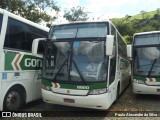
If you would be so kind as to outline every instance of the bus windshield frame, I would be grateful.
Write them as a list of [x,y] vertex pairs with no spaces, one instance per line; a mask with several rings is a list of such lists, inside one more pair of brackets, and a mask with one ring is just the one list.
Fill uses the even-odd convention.
[[[106,25],[105,28],[106,29],[103,36],[99,37],[95,36],[84,37],[86,36],[78,37],[78,35],[79,27],[82,27],[82,24],[76,24],[78,27],[77,29],[76,27],[76,33],[73,37],[69,38],[54,38],[52,32],[54,31],[53,28],[57,28],[55,26],[50,30],[50,34],[48,40],[45,42],[50,44],[50,47],[44,47],[47,48],[54,48],[46,51],[56,51],[55,53],[53,52],[53,55],[51,52],[50,59],[52,55],[54,60],[52,61],[56,61],[57,59],[57,54],[66,52],[65,53],[67,56],[68,54],[67,59],[63,58],[64,60],[62,64],[61,62],[61,66],[58,70],[57,68],[57,73],[59,73],[66,63],[70,67],[65,67],[69,70],[68,73],[67,80],[57,80],[57,74],[53,75],[53,72],[50,71],[52,77],[47,77],[45,65],[47,60],[45,60],[46,58],[45,56],[49,54],[43,55],[43,63],[42,78],[53,82],[66,83],[73,83],[84,84],[88,84],[100,82],[107,82],[108,60],[109,59],[105,54],[105,45],[106,37],[108,33],[108,23],[104,23],[101,25]],[[101,47],[97,47],[102,49],[103,49],[103,59],[101,60],[101,66],[104,67],[104,66],[107,68],[102,68],[106,70],[105,71],[105,79],[101,80],[86,80],[86,78],[82,70],[81,66],[84,66],[79,64],[81,64],[79,59],[80,59],[84,59],[80,57],[75,55],[75,49],[78,49],[73,47],[79,47],[81,46],[76,44],[82,44],[82,42],[85,47],[83,49],[90,48],[88,47],[94,45],[91,51],[97,52],[96,49],[97,49],[96,46],[102,46],[102,48]],[[76,69],[78,75],[80,79],[81,80],[77,81],[71,79],[72,69]],[[92,25],[97,26],[97,24],[102,24],[100,23],[82,23],[86,26],[88,24],[89,24],[90,27]],[[63,51],[63,49],[66,44],[68,44],[71,46],[68,49]],[[52,68],[55,68],[56,64],[56,62],[55,62],[53,63],[52,63],[54,67]],[[62,48],[60,48],[60,44],[62,44],[65,43]],[[100,65],[96,60],[97,63],[94,62],[94,64]],[[60,25],[60,27],[64,27],[64,25]],[[93,57],[95,55],[92,55],[92,59]],[[73,28],[74,23],[73,25],[71,25]],[[70,25],[66,25],[67,27]],[[95,54],[98,55],[99,53]],[[92,61],[91,65],[93,63]],[[89,60],[88,63],[89,65]],[[90,54],[92,54],[91,52]],[[80,60],[82,61],[84,60]],[[87,65],[86,67],[88,67]],[[88,46],[87,45],[88,43]]]
[[160,75],[160,43],[160,33],[153,33],[151,34],[147,34],[137,35],[134,37],[133,48],[133,74],[136,75],[148,77],[159,77]]

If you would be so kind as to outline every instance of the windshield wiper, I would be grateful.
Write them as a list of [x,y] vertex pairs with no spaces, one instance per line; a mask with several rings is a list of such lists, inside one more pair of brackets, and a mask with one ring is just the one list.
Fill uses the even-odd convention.
[[53,77],[53,81],[56,80],[57,77],[64,66],[67,65],[68,77],[68,81],[72,80],[71,79],[71,77],[70,73],[72,69],[72,62],[75,67],[83,83],[84,82],[85,84],[85,80],[78,67],[76,63],[73,59],[73,43],[69,45],[71,45],[71,47],[68,51],[68,55],[66,55],[63,53],[64,54],[66,58],[62,65],[61,66],[55,74],[54,79]]
[[137,54],[137,68],[139,68],[140,67],[139,62],[139,58]]
[[150,77],[150,75],[152,71],[152,70],[154,67],[157,60],[157,58],[155,58],[150,69],[148,74],[147,77]]
[[83,76],[80,71],[77,65],[73,59],[73,63],[77,71],[78,72],[81,79],[85,84],[85,78],[84,80]]
[[135,57],[137,60],[137,62],[136,67],[139,68],[140,67],[139,64],[139,57],[137,53],[137,48],[134,53]]
[[56,72],[53,80],[56,80],[57,77],[60,72],[66,63],[67,61],[67,59],[66,59],[61,66],[57,72],[57,74]]

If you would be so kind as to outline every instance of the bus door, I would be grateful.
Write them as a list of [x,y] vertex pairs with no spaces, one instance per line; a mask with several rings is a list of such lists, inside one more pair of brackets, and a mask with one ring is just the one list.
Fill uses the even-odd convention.
[[114,98],[115,95],[113,94],[117,94],[114,92],[116,92],[117,84],[115,81],[115,77],[116,65],[116,57],[114,57],[110,59],[110,64],[109,68],[110,66],[109,71],[109,92],[111,100],[112,101],[114,101],[115,97]]
[[[113,51],[113,56],[110,60],[110,65],[108,66],[109,68],[109,75],[108,73],[109,77],[109,83],[108,81],[109,85],[109,90],[111,101],[114,101],[115,97],[114,98],[115,95],[113,94],[117,94],[114,92],[116,92],[117,84],[115,75],[116,73],[116,61],[117,53],[116,44],[117,46],[116,42],[114,42]],[[116,41],[116,36],[115,38],[114,36],[114,41]],[[114,35],[115,36],[117,35],[113,33]]]
[[[129,63],[123,59],[124,58],[119,57],[119,70],[118,74],[119,72],[118,77],[119,78],[121,82],[120,85],[121,85],[120,88],[125,88],[126,84],[127,86],[129,81],[129,76],[128,69],[126,69],[127,64]],[[120,89],[120,93],[122,90],[123,89]],[[128,79],[128,82],[125,81]]]

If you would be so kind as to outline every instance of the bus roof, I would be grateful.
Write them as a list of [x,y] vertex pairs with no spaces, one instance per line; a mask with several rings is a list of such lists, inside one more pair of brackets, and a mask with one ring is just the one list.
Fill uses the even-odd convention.
[[9,17],[10,17],[23,22],[30,25],[43,30],[49,32],[49,28],[45,26],[40,25],[31,21],[19,16],[5,10],[0,8],[0,13],[5,14]]
[[140,35],[151,34],[160,33],[160,31],[149,31],[147,32],[135,33],[134,36]]
[[82,23],[103,23],[101,22],[111,23],[111,21],[109,20],[93,20],[91,21],[75,21],[62,23],[58,23],[51,25],[53,26],[60,25],[64,25],[75,24],[79,23],[77,24]]

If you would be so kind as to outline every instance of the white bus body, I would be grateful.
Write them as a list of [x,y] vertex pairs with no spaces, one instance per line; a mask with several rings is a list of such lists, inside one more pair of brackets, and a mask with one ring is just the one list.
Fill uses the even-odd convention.
[[160,49],[159,44],[160,46],[160,31],[152,31],[148,32],[136,33],[134,36],[132,48],[132,77],[133,93],[138,94],[151,94],[160,95],[160,77],[159,79],[160,73]]
[[[129,83],[129,61],[127,57],[127,46],[117,30],[114,26],[110,21],[102,21],[100,22],[79,22],[64,24],[56,25],[52,27],[49,34],[49,38],[45,40],[46,46],[44,51],[45,51],[43,58],[42,81],[42,97],[45,102],[49,103],[80,107],[88,108],[101,109],[108,109],[111,105],[118,97],[126,87]],[[34,43],[32,47],[32,54],[36,55],[36,48],[39,40],[34,40]]]
[[34,100],[41,98],[40,81],[40,69],[41,59],[37,57],[32,56],[31,49],[33,39],[37,38],[38,37],[47,37],[47,36],[49,29],[46,27],[41,26],[37,24],[23,18],[6,11],[7,10],[0,9],[0,67],[0,111],[5,110],[9,111],[12,110],[17,110],[23,103],[27,103]]

